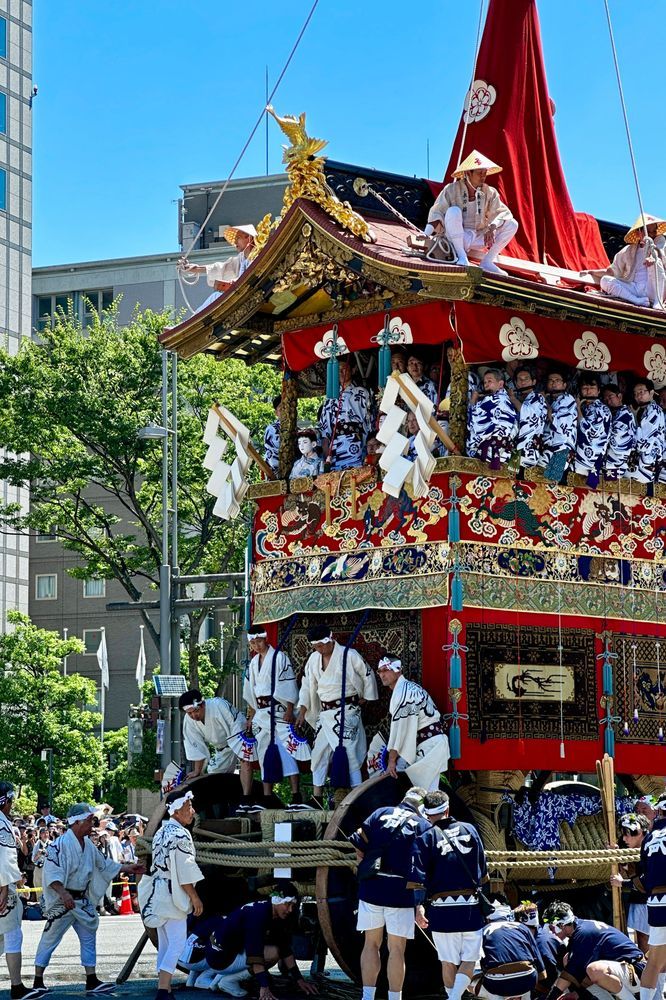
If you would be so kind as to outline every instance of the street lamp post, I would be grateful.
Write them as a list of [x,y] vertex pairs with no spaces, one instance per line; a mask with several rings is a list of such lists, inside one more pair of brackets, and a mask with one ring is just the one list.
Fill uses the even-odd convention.
[[53,748],[44,748],[41,752],[41,761],[45,763],[48,758],[49,770],[49,813],[52,813],[53,803]]
[[[172,393],[171,424],[169,428],[168,392],[169,388],[169,351],[162,351],[161,413],[162,425],[151,423],[137,432],[141,440],[162,440],[162,551],[159,580],[160,634],[160,669],[162,674],[180,674],[180,643],[179,624],[173,609],[173,578],[178,572],[178,451],[177,428],[177,359],[174,353],[171,357],[171,389]],[[172,759],[179,757],[178,727],[173,727],[171,700],[165,713],[165,728],[162,755],[162,768],[166,768]],[[171,442],[171,510],[169,506],[169,438]],[[169,516],[171,512],[171,563],[169,556]]]

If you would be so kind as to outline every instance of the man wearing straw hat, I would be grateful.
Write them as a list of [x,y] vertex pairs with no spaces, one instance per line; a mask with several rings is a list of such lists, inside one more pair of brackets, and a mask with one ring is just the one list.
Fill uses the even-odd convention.
[[501,172],[502,167],[474,149],[459,165],[453,173],[454,180],[443,188],[430,211],[425,232],[437,235],[444,233],[457,254],[456,264],[469,266],[468,252],[481,258],[479,262],[481,268],[492,273],[506,274],[495,262],[496,257],[507,245],[518,230],[518,223],[513,217],[508,207],[503,204],[496,189],[486,184],[486,177]]
[[604,294],[630,302],[638,306],[664,308],[664,297],[666,282],[666,257],[664,253],[664,235],[666,231],[666,221],[649,214],[639,216],[624,238],[626,246],[616,254],[610,268],[601,276],[600,287]]
[[231,284],[240,278],[249,265],[249,258],[254,247],[254,243],[257,233],[253,224],[234,226],[227,226],[224,232],[224,238],[239,251],[237,255],[224,261],[217,262],[207,265],[198,265],[191,263],[183,258],[179,262],[179,266],[182,271],[189,274],[205,274],[207,283],[212,288],[219,292],[228,290]]
[[399,765],[402,764],[410,781],[429,790],[438,788],[440,775],[447,767],[449,756],[448,738],[444,732],[440,714],[428,692],[416,682],[409,680],[403,675],[401,659],[389,653],[378,662],[377,674],[382,685],[391,689],[390,710],[390,728],[387,744],[387,771],[393,777],[397,777]]

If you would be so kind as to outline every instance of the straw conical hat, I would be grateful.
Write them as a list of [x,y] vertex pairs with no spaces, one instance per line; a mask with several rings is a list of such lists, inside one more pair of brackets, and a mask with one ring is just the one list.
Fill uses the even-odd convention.
[[644,226],[657,225],[657,235],[662,235],[666,234],[666,221],[648,213],[640,214],[631,228],[624,237],[624,242],[630,244],[635,244],[640,242],[644,235]]
[[235,244],[236,237],[238,233],[244,233],[254,238],[257,236],[257,232],[254,226],[250,224],[247,225],[227,226],[224,232],[224,237],[231,245]]
[[463,176],[465,172],[482,169],[487,171],[489,175],[499,173],[503,168],[496,164],[487,157],[474,149],[458,166],[452,175],[455,179]]

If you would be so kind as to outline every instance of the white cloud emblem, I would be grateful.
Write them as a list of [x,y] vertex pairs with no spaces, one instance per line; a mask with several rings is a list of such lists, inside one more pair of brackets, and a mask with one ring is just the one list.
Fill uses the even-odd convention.
[[659,389],[666,385],[666,349],[660,344],[655,344],[644,355],[644,364],[648,377],[654,382],[655,386]]
[[598,339],[597,335],[591,331],[585,331],[580,338],[574,342],[573,348],[575,356],[578,360],[577,368],[595,372],[603,372],[608,371],[611,358],[610,352],[606,345]]
[[481,121],[488,115],[492,106],[495,102],[497,94],[495,87],[480,79],[473,82],[465,98],[464,105],[464,113],[463,117],[466,124],[470,124]]
[[320,358],[327,361],[335,353],[336,356],[349,353],[349,350],[343,338],[338,334],[336,338],[333,328],[325,332],[321,340],[317,342],[314,348],[314,353]]
[[518,317],[512,317],[509,323],[504,324],[499,331],[499,343],[503,346],[502,359],[507,362],[514,360],[526,360],[538,358],[539,344],[534,332],[525,326],[524,321]]
[[[413,337],[410,325],[402,320],[399,316],[391,318],[389,325],[388,345],[409,344],[413,344]],[[371,338],[371,342],[375,344],[383,345],[384,328],[376,335]]]

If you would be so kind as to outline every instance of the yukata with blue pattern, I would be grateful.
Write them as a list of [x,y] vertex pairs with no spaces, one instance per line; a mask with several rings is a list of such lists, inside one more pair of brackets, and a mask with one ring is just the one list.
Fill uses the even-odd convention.
[[277,475],[278,471],[279,457],[280,431],[280,421],[278,418],[267,426],[264,436],[264,457],[266,462]]
[[548,411],[547,405],[543,394],[537,390],[533,389],[526,393],[521,403],[519,414],[519,423],[517,448],[520,454],[520,461],[523,468],[535,467],[539,464],[543,449],[543,439]]
[[[581,400],[581,414],[578,424],[576,444],[575,472],[590,477],[597,477],[597,482],[608,445],[612,421],[612,416],[609,407],[598,398],[589,398]],[[597,485],[591,481],[590,485]]]
[[482,398],[470,407],[467,446],[467,456],[479,458],[489,463],[493,469],[498,469],[510,460],[518,433],[518,416],[506,390],[502,388]]
[[415,382],[416,385],[433,404],[432,406],[436,408],[439,401],[437,389],[434,382],[429,377],[425,377]]
[[637,430],[634,455],[632,459],[629,477],[639,482],[646,483],[654,483],[659,477],[660,467],[666,460],[666,422],[664,412],[656,401],[651,401],[645,405],[637,408],[636,415]]
[[633,412],[629,406],[623,404],[612,411],[612,421],[604,467],[606,479],[614,481],[627,475],[630,459],[635,447],[637,426]]
[[341,388],[338,399],[325,399],[320,408],[318,417],[320,436],[322,440],[329,442],[329,453],[324,455],[324,459],[333,471],[362,466],[366,456],[366,444],[372,425],[372,403],[369,391],[363,387],[352,385]]
[[[558,394],[552,394],[544,434],[544,451],[538,465],[545,468],[554,454],[561,451],[573,453],[576,447],[578,414],[576,401],[572,394],[566,391]],[[565,467],[568,463],[568,458]]]
[[387,907],[415,908],[415,891],[422,887],[424,876],[420,852],[421,838],[430,828],[429,822],[410,804],[403,802],[394,807],[383,807],[374,811],[350,838],[350,842],[360,851],[380,858],[379,871],[375,876],[359,880],[359,899],[370,904]]

